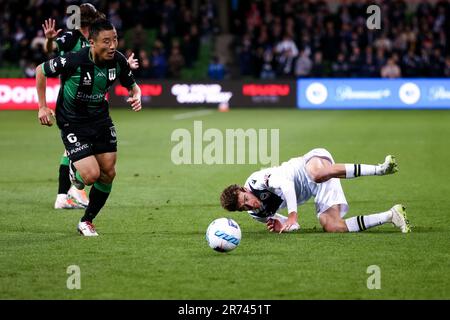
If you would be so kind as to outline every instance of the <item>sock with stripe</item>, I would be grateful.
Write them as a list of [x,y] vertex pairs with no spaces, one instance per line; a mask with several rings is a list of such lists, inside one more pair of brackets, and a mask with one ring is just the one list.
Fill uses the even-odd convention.
[[346,173],[346,177],[347,179],[362,176],[370,176],[377,175],[382,171],[379,165],[356,164],[345,164]]
[[81,222],[87,221],[92,222],[102,208],[106,202],[107,198],[108,198],[112,188],[112,184],[106,184],[99,182],[95,182],[90,191],[89,196],[89,204],[85,211],[85,215],[81,218]]
[[378,226],[386,223],[390,223],[392,220],[392,213],[389,209],[389,211],[369,215],[352,217],[345,220],[347,227],[349,232],[358,232],[366,230],[370,228]]
[[62,194],[67,195],[68,192],[71,186],[71,182],[69,176],[69,161],[68,157],[63,155],[61,158],[60,163],[59,171],[58,184],[58,194]]

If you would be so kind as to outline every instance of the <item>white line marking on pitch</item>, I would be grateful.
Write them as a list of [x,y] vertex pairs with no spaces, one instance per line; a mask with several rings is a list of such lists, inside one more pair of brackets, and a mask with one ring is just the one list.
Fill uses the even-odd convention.
[[184,113],[174,115],[173,118],[175,120],[179,120],[186,119],[194,117],[202,116],[212,114],[213,112],[214,111],[209,109],[206,109],[202,110]]

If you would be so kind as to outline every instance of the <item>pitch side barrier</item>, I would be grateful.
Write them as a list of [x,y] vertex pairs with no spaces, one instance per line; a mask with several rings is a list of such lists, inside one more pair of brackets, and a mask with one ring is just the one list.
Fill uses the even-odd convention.
[[[228,80],[214,82],[208,81],[198,82],[168,81],[138,81],[142,92],[142,99],[143,107],[158,107],[167,108],[179,107],[184,108],[195,107],[216,108],[221,104],[227,104],[232,108],[240,107],[247,108],[295,108],[296,104],[296,81],[236,81]],[[123,106],[128,96],[127,90],[120,85],[116,85],[110,92],[110,97],[111,105]]]
[[[382,79],[310,79],[296,80],[272,80],[244,81],[238,80],[193,82],[173,81],[166,80],[162,81],[138,81],[142,91],[142,102],[144,108],[188,108],[193,107],[216,108],[220,105],[227,105],[231,108],[287,108],[314,109],[450,109],[450,79],[394,79],[390,80]],[[37,110],[37,96],[34,79],[0,79],[0,110]],[[108,99],[112,108],[123,107],[128,107],[126,101],[128,94],[127,90],[118,84],[111,88]],[[47,83],[47,100],[49,107],[54,108],[60,86],[58,79],[48,78]]]
[[297,107],[301,109],[450,109],[450,79],[401,78],[403,79],[302,79],[297,81]]

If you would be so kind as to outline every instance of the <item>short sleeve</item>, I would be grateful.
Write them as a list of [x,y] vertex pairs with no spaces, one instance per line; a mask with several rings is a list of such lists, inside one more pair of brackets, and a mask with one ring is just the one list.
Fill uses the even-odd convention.
[[42,69],[44,73],[45,76],[50,77],[57,77],[58,75],[62,75],[70,71],[73,66],[73,55],[69,54],[69,55],[62,57],[61,56],[50,60],[42,64]]
[[57,47],[57,51],[60,52],[71,52],[76,45],[76,44],[78,40],[76,36],[74,35],[73,31],[68,31],[63,33],[60,37],[56,38],[55,43],[56,41]]

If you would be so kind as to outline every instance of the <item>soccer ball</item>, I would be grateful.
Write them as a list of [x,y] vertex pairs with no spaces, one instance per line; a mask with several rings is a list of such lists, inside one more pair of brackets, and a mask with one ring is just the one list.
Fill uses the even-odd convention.
[[206,239],[210,247],[215,250],[219,252],[228,252],[234,249],[239,245],[241,238],[241,230],[238,224],[234,220],[227,218],[220,218],[211,222],[207,229],[206,234]]

